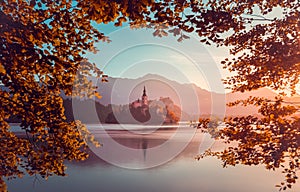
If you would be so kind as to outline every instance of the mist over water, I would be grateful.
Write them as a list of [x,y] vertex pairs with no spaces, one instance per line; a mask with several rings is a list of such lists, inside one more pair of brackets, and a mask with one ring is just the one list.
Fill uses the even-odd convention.
[[[8,189],[12,192],[26,191],[39,192],[51,192],[55,191],[74,192],[81,192],[83,191],[96,192],[102,191],[107,192],[130,192],[135,191],[148,192],[192,192],[196,191],[207,192],[248,192],[259,191],[270,192],[277,191],[275,185],[280,183],[284,176],[278,171],[268,171],[262,166],[243,166],[239,165],[235,167],[223,168],[220,161],[210,157],[197,161],[194,158],[204,146],[210,146],[214,149],[220,149],[224,148],[224,144],[217,142],[211,142],[204,134],[197,130],[193,138],[189,141],[184,149],[177,155],[160,165],[145,169],[129,169],[114,165],[100,158],[93,150],[89,151],[90,157],[86,161],[80,162],[68,162],[67,177],[51,177],[46,181],[40,178],[36,180],[32,177],[26,175],[25,178],[8,181]],[[151,150],[168,142],[178,130],[175,126],[165,126],[165,129],[156,129],[157,126],[149,126],[147,130],[141,131],[137,125],[125,125],[123,130],[118,129],[119,125],[102,125],[102,129],[95,125],[88,125],[89,128],[104,146],[98,150],[114,153],[114,150],[108,150],[109,146],[104,145],[107,140],[112,140],[125,147],[136,151],[136,155],[128,162],[115,161],[129,164],[119,164],[140,168],[144,161],[146,164],[153,156],[162,157],[169,155],[165,153],[159,154],[153,154]],[[175,147],[186,142],[184,136],[172,140],[168,144],[170,150]],[[180,134],[183,135],[190,131],[187,126],[187,130],[180,130]],[[299,183],[293,186],[294,190],[300,189]],[[121,160],[122,155],[118,154]],[[110,127],[110,130],[104,129]]]

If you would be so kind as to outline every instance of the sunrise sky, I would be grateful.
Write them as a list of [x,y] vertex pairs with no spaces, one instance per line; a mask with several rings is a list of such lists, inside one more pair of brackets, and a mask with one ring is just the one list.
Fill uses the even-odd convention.
[[112,24],[105,25],[97,26],[113,41],[110,43],[100,43],[96,45],[100,51],[96,54],[89,53],[88,57],[90,61],[94,62],[107,74],[112,77],[135,78],[141,77],[149,73],[160,75],[172,80],[175,80],[181,83],[194,83],[200,87],[208,90],[222,93],[225,91],[221,81],[221,78],[229,74],[219,66],[220,61],[228,56],[228,50],[224,48],[216,48],[209,46],[204,46],[196,36],[190,35],[190,39],[187,39],[179,43],[175,37],[171,35],[161,38],[152,36],[153,29],[145,29],[133,30],[126,26],[119,28],[114,27]]

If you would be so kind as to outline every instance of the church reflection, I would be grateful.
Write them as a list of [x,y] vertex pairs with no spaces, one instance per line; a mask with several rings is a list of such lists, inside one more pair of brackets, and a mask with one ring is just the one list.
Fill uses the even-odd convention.
[[[164,155],[163,153],[158,154],[154,154],[150,152],[152,148],[159,147],[167,142],[168,142],[168,138],[160,138],[152,137],[148,135],[140,135],[137,137],[114,137],[113,139],[120,144],[127,147],[134,149],[140,149],[139,151],[141,159],[140,160],[145,162],[145,163],[155,156]],[[199,155],[199,150],[201,143],[201,139],[198,137],[194,137],[187,145],[182,151],[178,151],[179,154],[174,157],[170,162],[188,158],[189,159],[194,159],[194,158],[198,153]],[[104,166],[114,166],[103,160],[97,155],[92,151],[90,149],[89,154],[89,158],[82,162],[78,162],[74,164],[77,166],[94,166],[98,164],[100,164]],[[172,146],[178,144],[178,142],[173,142],[175,143],[168,143],[166,144]],[[99,150],[103,150],[100,147]],[[102,146],[105,147],[107,146]]]
[[144,138],[142,140],[141,146],[143,150],[143,153],[144,161],[146,161],[146,157],[148,145],[148,140]]

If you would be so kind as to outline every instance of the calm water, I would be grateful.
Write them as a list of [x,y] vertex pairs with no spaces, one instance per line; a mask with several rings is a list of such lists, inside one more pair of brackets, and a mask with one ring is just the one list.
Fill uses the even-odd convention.
[[[109,125],[110,131],[103,131],[109,126],[100,127],[97,125],[89,125],[90,129],[104,146],[100,148],[91,148],[90,158],[84,162],[68,163],[67,177],[51,177],[47,181],[40,179],[36,181],[33,177],[25,176],[24,178],[11,181],[8,182],[8,187],[10,192],[28,191],[37,192],[51,192],[55,191],[72,192],[80,192],[84,191],[95,192],[130,192],[134,191],[149,192],[239,192],[251,192],[255,191],[262,192],[271,192],[278,191],[275,185],[280,183],[284,177],[280,172],[269,171],[260,166],[240,166],[225,168],[222,167],[221,162],[213,158],[206,158],[199,161],[193,159],[199,152],[210,146],[216,149],[224,148],[223,144],[215,142],[207,136],[194,129],[182,126],[181,128],[171,127],[166,127],[162,130],[155,130],[159,127],[152,127],[148,126],[148,129],[140,129],[141,127],[127,125],[120,127],[116,125]],[[300,185],[298,184],[293,186],[293,191],[300,191]]]

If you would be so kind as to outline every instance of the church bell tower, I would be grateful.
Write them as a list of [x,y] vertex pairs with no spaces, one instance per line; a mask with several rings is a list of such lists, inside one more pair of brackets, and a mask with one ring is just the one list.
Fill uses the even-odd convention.
[[144,88],[142,98],[142,105],[147,105],[148,107],[148,98],[146,93],[146,89],[144,85]]

